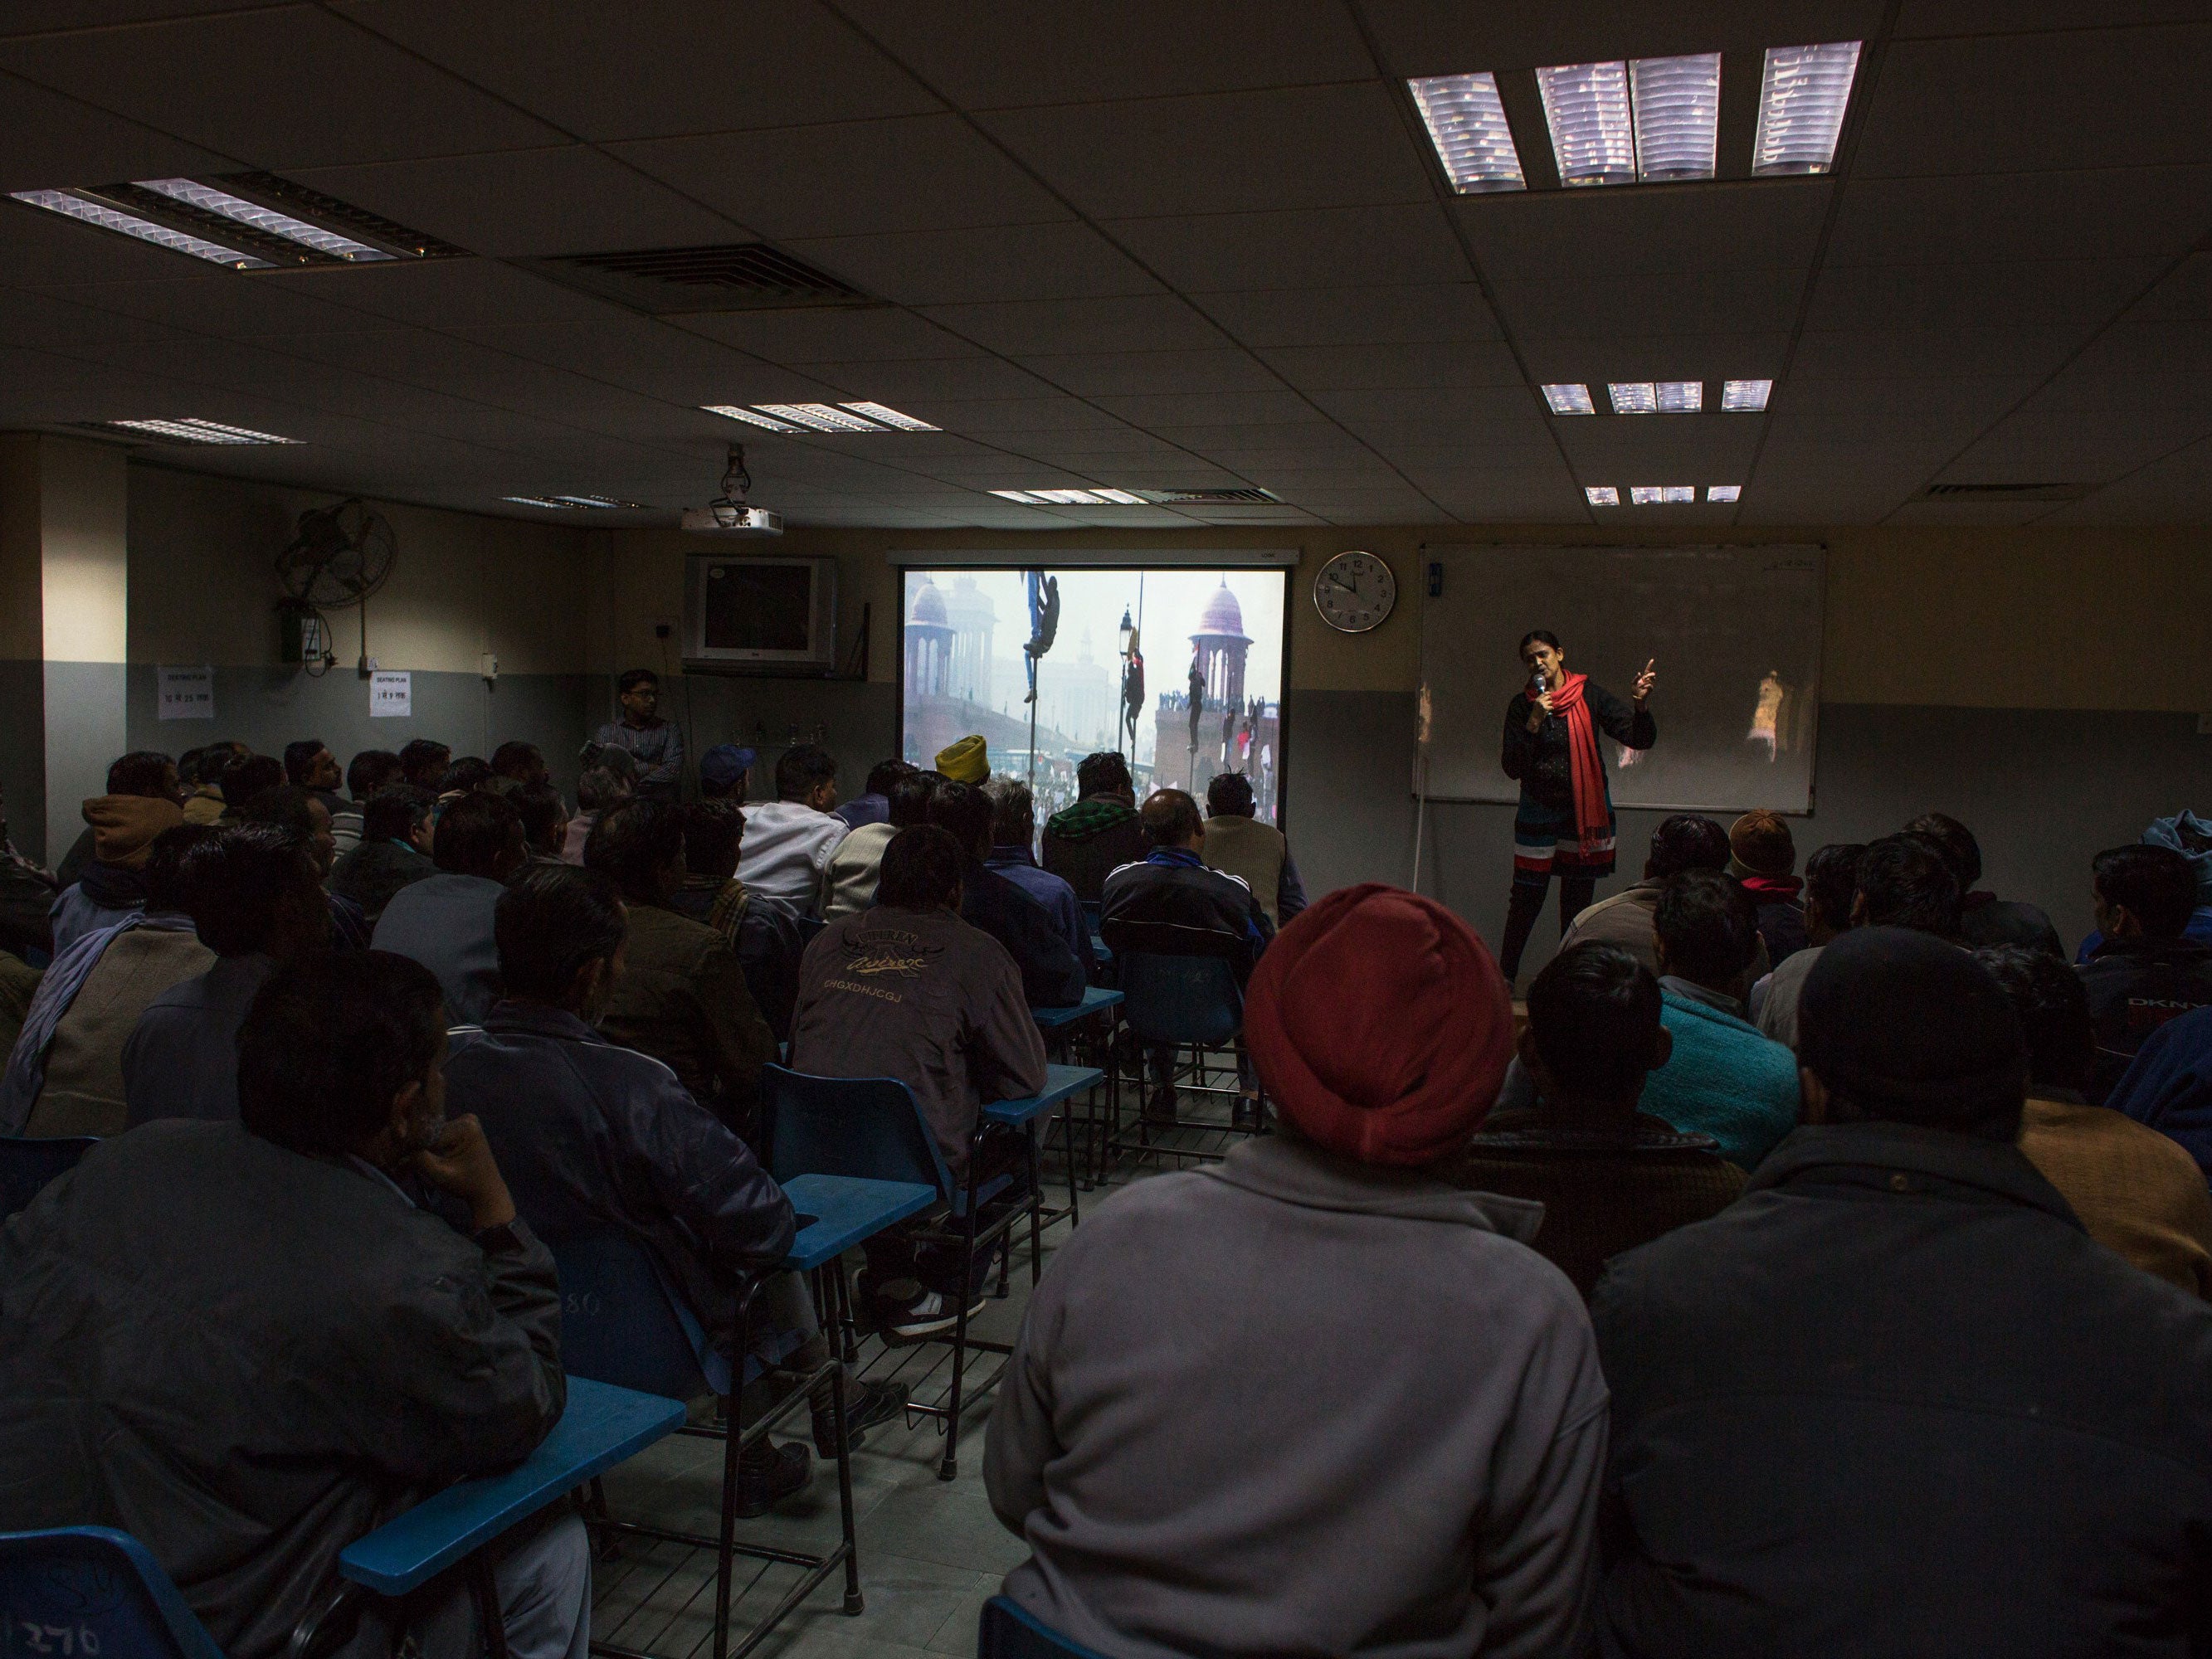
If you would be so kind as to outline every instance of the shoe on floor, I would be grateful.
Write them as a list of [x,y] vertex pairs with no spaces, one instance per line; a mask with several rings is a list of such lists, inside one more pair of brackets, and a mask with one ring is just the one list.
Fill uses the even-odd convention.
[[764,1514],[777,1502],[805,1486],[811,1475],[811,1456],[805,1444],[795,1443],[775,1443],[765,1439],[740,1454],[736,1514],[747,1519],[757,1518]]
[[[881,1310],[883,1339],[888,1343],[912,1343],[954,1331],[957,1323],[957,1301],[937,1291],[926,1291],[902,1308],[884,1307]],[[967,1313],[970,1320],[981,1312],[987,1298],[980,1295]]]
[[1176,1096],[1173,1087],[1164,1085],[1153,1090],[1147,1098],[1143,1109],[1143,1116],[1146,1122],[1157,1125],[1173,1125],[1176,1121]]
[[[906,1386],[895,1381],[865,1382],[848,1378],[846,1404],[846,1423],[850,1449],[857,1450],[864,1444],[866,1430],[901,1414],[909,1400]],[[830,1408],[818,1405],[812,1408],[811,1418],[814,1446],[823,1459],[835,1456],[834,1413]]]

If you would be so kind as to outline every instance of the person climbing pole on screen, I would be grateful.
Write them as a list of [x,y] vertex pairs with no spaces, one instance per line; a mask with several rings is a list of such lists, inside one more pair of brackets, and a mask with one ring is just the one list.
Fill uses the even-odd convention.
[[1540,629],[1523,636],[1519,651],[1530,681],[1508,704],[1504,722],[1502,769],[1522,786],[1515,823],[1514,867],[1500,964],[1509,981],[1515,980],[1554,871],[1560,880],[1559,915],[1562,936],[1593,900],[1596,882],[1614,871],[1614,817],[1604,758],[1596,738],[1601,732],[1631,750],[1649,750],[1656,741],[1656,727],[1647,705],[1656,682],[1656,659],[1650,659],[1635,680],[1632,701],[1625,702],[1583,675],[1569,672],[1557,636]]

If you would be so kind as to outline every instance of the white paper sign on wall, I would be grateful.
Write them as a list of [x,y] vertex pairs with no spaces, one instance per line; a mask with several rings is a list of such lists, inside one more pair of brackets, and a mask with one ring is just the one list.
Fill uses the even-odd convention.
[[158,718],[162,720],[215,719],[213,672],[211,665],[193,667],[161,666],[158,670]]
[[410,716],[411,711],[411,673],[405,671],[377,671],[372,674],[370,690],[370,714],[373,718]]

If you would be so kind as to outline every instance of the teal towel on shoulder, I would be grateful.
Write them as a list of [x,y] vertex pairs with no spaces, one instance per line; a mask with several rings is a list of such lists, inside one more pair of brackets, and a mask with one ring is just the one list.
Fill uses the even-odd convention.
[[1799,1122],[1800,1094],[1796,1059],[1790,1049],[1763,1036],[1755,1027],[1717,1008],[1662,988],[1662,1023],[1672,1036],[1673,1050],[1665,1066],[1648,1074],[1638,1109],[1664,1120],[1680,1133],[1705,1133],[1718,1141],[1721,1155],[1748,1172]]

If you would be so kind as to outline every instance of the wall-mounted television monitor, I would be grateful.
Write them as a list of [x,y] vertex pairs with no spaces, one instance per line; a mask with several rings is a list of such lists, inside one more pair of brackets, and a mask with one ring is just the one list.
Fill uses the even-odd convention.
[[830,673],[836,665],[836,564],[831,556],[767,556],[736,554],[687,555],[683,657],[685,669],[731,672]]

